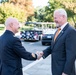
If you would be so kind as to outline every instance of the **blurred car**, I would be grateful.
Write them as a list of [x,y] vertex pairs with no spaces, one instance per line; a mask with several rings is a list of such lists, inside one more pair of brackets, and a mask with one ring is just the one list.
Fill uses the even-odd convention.
[[38,31],[32,30],[28,30],[26,31],[22,31],[21,34],[21,39],[25,40],[26,42],[26,40],[33,41],[39,41],[40,39],[40,32]]
[[47,31],[43,33],[41,42],[42,44],[43,45],[47,45],[45,44],[51,45],[51,42],[53,37],[56,30],[57,29],[47,29],[49,30],[45,30]]

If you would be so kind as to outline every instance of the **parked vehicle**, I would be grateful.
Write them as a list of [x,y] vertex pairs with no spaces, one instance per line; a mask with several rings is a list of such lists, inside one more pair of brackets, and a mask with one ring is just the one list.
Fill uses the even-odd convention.
[[39,41],[41,37],[40,38],[41,31],[32,30],[28,30],[26,31],[22,31],[21,34],[21,39],[25,40],[26,42],[26,40],[35,41]]
[[45,44],[51,45],[51,42],[53,37],[56,30],[57,29],[49,29],[45,31],[42,36],[42,40],[41,41],[42,45],[47,45]]
[[[32,30],[26,30],[25,32],[25,30],[21,32],[21,37],[22,35],[21,39],[33,41],[38,41],[42,39],[43,41],[42,37],[42,35],[47,28],[53,29],[56,28],[56,24],[53,22],[26,22],[25,25],[32,25],[33,24],[34,25]],[[43,42],[41,43],[45,44]]]

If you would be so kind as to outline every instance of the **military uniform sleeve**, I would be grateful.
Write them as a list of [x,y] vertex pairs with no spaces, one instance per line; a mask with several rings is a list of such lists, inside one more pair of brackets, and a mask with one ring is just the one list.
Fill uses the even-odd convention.
[[36,60],[37,59],[37,55],[33,53],[31,53],[27,51],[26,50],[22,45],[21,41],[19,40],[21,39],[15,38],[13,49],[14,51],[18,56],[27,60]]

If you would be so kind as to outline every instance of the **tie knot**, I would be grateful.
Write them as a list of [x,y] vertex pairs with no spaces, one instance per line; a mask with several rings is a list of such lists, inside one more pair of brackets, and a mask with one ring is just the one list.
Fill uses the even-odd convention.
[[59,31],[62,29],[59,27],[58,30]]

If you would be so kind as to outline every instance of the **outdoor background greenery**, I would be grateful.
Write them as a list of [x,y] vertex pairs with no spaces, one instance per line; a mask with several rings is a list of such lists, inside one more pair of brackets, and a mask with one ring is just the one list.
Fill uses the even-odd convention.
[[[20,22],[25,24],[26,21],[32,22],[30,21],[35,22],[53,22],[53,13],[55,9],[59,8],[63,8],[67,11],[68,15],[68,23],[69,21],[72,25],[73,26],[76,28],[76,0],[49,0],[48,5],[41,8],[41,7],[34,8],[32,1],[33,0],[2,0],[0,4],[0,24],[4,24],[4,23],[7,17],[8,19],[9,16],[16,17]],[[30,30],[33,26],[31,24],[31,28],[29,25],[29,27],[27,27],[23,26],[22,29],[28,29],[30,27]],[[0,30],[3,30],[4,28],[0,26]],[[27,24],[26,26],[28,26]]]

